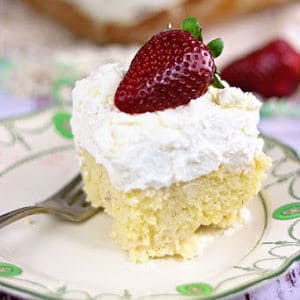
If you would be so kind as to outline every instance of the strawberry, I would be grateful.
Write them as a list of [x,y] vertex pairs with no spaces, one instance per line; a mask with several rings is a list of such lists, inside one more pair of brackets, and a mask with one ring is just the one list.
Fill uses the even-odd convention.
[[186,18],[183,24],[183,28],[189,26],[190,32],[183,30],[170,30],[163,31],[155,35],[139,50],[131,63],[128,71],[119,85],[115,94],[115,104],[121,111],[132,114],[137,113],[153,112],[186,104],[191,100],[203,95],[215,78],[215,66],[212,52],[219,56],[221,49],[219,44],[212,41],[210,46],[212,51],[201,41],[201,30],[199,25],[195,18]]
[[285,41],[278,39],[273,41],[272,41],[263,47],[233,62],[226,67],[224,69],[221,74],[222,79],[226,80],[230,85],[237,86],[246,91],[256,92],[266,98],[273,97],[277,97],[290,96],[296,89],[300,81],[300,55]]

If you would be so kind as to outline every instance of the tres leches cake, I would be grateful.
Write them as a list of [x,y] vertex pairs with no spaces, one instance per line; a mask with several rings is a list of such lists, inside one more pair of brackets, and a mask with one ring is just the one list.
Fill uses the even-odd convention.
[[138,51],[127,72],[115,64],[103,65],[91,76],[76,83],[73,93],[73,115],[71,123],[80,160],[87,200],[97,207],[104,207],[106,212],[114,218],[113,237],[129,254],[130,259],[137,262],[144,262],[150,257],[177,255],[187,258],[192,258],[197,249],[195,233],[201,226],[211,225],[224,228],[240,221],[240,213],[245,204],[255,196],[260,188],[270,161],[262,151],[263,142],[258,136],[257,124],[259,120],[260,103],[252,93],[246,93],[219,80],[214,61],[222,49],[222,42],[219,38],[206,45],[202,42],[201,29],[195,18],[186,18],[180,31],[169,29],[155,35]]
[[241,0],[237,1],[227,0],[132,0],[114,0],[112,1],[102,0],[21,0],[30,5],[40,13],[46,14],[72,30],[74,32],[86,38],[99,42],[129,43],[144,42],[156,32],[160,30],[168,20],[172,20],[172,23],[179,26],[183,17],[192,14],[200,19],[203,24],[207,25],[222,21],[229,20],[237,16],[293,1],[294,0]]

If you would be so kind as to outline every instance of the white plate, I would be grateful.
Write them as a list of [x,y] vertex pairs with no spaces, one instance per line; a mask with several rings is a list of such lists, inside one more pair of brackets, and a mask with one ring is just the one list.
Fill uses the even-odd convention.
[[[155,259],[143,265],[139,265],[129,262],[126,254],[113,241],[110,236],[112,220],[105,213],[101,213],[83,224],[72,224],[50,216],[42,215],[32,216],[1,229],[0,238],[0,287],[32,297],[41,297],[47,299],[163,299],[191,299],[196,298],[211,299],[236,294],[250,287],[260,284],[285,272],[291,264],[300,258],[300,161],[298,155],[291,149],[265,136],[265,150],[273,160],[273,165],[263,190],[248,206],[250,217],[246,224],[221,232],[207,232],[200,237],[201,246],[198,254],[194,259],[185,261],[173,258]],[[26,117],[0,121],[0,214],[19,207],[32,204],[45,198],[65,184],[78,170],[78,165],[73,149],[69,124],[69,114],[61,111],[56,107]]]

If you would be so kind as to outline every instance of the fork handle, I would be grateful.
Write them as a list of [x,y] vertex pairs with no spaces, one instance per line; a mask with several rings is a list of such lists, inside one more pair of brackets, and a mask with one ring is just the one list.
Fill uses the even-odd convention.
[[3,227],[12,223],[20,219],[30,215],[37,214],[46,213],[50,213],[49,210],[49,209],[41,207],[35,206],[27,206],[29,207],[25,207],[17,209],[7,213],[0,216],[0,228],[4,228]]

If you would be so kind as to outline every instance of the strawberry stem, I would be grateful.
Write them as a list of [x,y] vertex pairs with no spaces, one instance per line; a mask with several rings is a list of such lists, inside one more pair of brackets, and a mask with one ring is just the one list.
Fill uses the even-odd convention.
[[213,77],[213,85],[214,87],[222,89],[225,88],[225,87],[221,81],[219,76],[216,72]]
[[[203,42],[202,33],[202,29],[196,17],[188,17],[183,20],[181,27],[181,29],[188,32],[197,39],[202,42]],[[207,46],[211,52],[213,57],[215,58],[221,55],[222,51],[223,51],[224,45],[223,40],[220,38],[216,38],[208,43]],[[215,68],[215,72],[213,76],[213,86],[217,88],[225,88],[225,87],[222,83],[220,78],[217,72],[217,68]],[[166,29],[170,29],[169,24],[170,26],[170,22]]]
[[202,34],[202,29],[196,17],[188,17],[183,20],[181,27],[181,29],[187,31],[196,38],[201,41],[203,41]]

